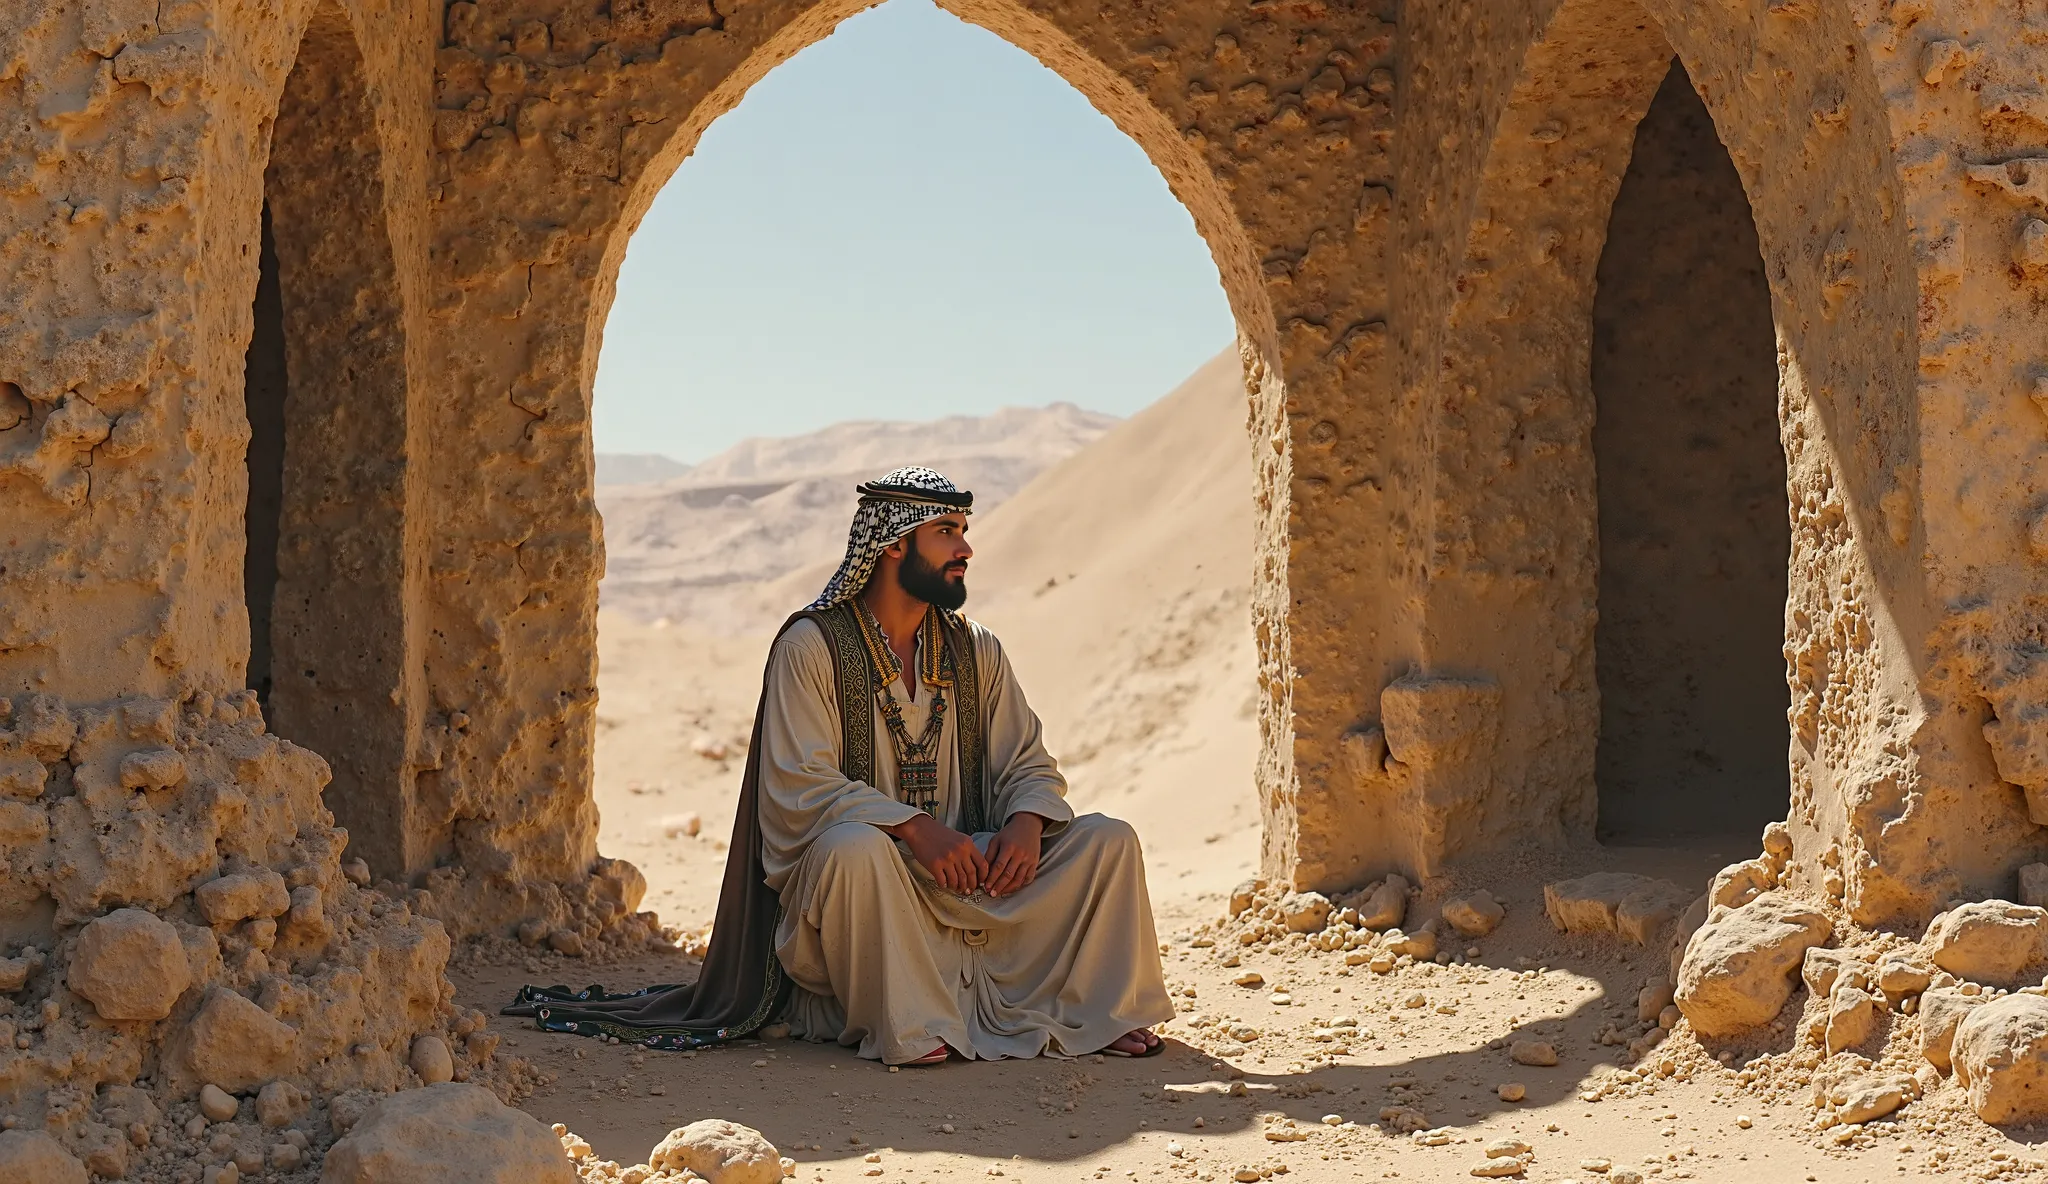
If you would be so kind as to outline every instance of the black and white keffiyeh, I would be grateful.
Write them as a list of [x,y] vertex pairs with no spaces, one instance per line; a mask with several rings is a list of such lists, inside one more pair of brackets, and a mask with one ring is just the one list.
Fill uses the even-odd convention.
[[949,513],[971,514],[973,496],[936,471],[919,465],[898,469],[856,488],[861,496],[850,529],[845,558],[816,600],[808,607],[814,612],[850,601],[863,590],[882,551],[924,523]]

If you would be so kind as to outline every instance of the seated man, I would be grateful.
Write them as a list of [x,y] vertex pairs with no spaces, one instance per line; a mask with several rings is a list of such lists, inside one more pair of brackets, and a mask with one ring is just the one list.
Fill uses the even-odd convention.
[[857,1046],[860,1056],[893,1064],[1098,1052],[1145,1057],[1163,1047],[1149,1027],[1170,1018],[1139,846],[1129,825],[1100,815],[1073,816],[1061,776],[997,639],[957,613],[966,597],[968,495],[930,469],[906,468],[863,486],[844,561],[816,602],[785,624],[770,653],[713,942],[698,983],[622,995],[527,987],[509,1012],[535,1015],[542,1026],[661,1047],[692,1047],[749,1034],[778,1013],[801,1035]]

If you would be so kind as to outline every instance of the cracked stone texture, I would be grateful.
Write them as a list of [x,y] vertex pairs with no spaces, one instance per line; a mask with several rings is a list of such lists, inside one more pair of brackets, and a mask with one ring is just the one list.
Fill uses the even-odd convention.
[[[863,6],[858,0],[689,0],[607,7],[548,0],[293,0],[259,13],[178,0],[39,7],[0,35],[0,402],[0,861],[0,959],[47,958],[17,998],[38,1004],[63,973],[81,925],[122,904],[177,923],[198,986],[249,993],[300,1030],[299,1067],[314,1083],[393,1079],[412,1037],[436,1023],[443,932],[506,931],[523,920],[590,934],[631,914],[631,870],[598,857],[591,779],[599,528],[591,493],[589,403],[603,321],[630,232],[706,126],[762,75]],[[1408,8],[1336,1],[948,0],[947,8],[1036,54],[1135,139],[1194,215],[1239,322],[1260,531],[1254,561],[1265,873],[1327,894],[1489,853],[1585,841],[1597,825],[1599,506],[1593,448],[1593,298],[1638,124],[1678,59],[1747,194],[1771,305],[1790,538],[1785,628],[1791,851],[1778,891],[1839,904],[1855,924],[1923,924],[1947,899],[1995,896],[2048,851],[2048,720],[2041,328],[2048,260],[2039,54],[2017,9],[1980,0],[1888,5],[1489,0]],[[200,883],[260,866],[319,886],[329,922],[213,934],[190,909]],[[59,1027],[38,1046],[0,1055],[0,1088],[133,1074],[159,1035]],[[337,876],[348,843],[406,905]]]

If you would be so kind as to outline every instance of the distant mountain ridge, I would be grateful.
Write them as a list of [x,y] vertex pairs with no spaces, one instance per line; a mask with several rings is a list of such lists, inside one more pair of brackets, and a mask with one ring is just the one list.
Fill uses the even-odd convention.
[[[856,498],[854,484],[907,464],[933,466],[976,495],[976,511],[992,509],[1048,468],[1085,448],[1122,421],[1063,402],[1040,408],[1005,408],[985,416],[956,416],[928,422],[851,421],[795,437],[749,439],[683,472],[649,482],[599,485],[597,499],[605,530],[607,570],[599,591],[603,607],[644,621],[663,618],[711,630],[761,628],[796,605],[768,605],[760,595],[762,586],[790,572],[838,560]],[[598,456],[600,473],[617,453]]]
[[615,485],[647,483],[671,479],[689,473],[692,466],[667,456],[653,453],[598,453],[595,458],[595,484],[600,487]]

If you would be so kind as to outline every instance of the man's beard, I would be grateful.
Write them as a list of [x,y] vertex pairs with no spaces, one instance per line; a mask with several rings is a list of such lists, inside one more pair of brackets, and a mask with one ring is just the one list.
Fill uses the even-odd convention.
[[948,580],[943,569],[929,564],[921,558],[913,540],[897,570],[897,581],[903,590],[917,599],[950,611],[960,609],[968,596],[963,576],[958,582]]

